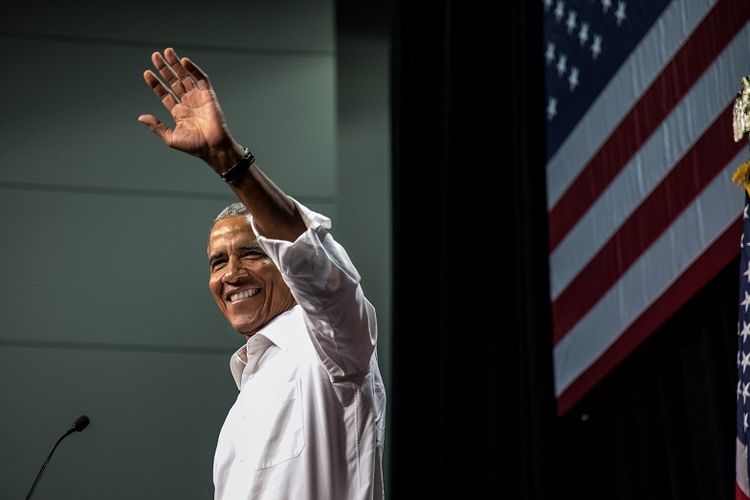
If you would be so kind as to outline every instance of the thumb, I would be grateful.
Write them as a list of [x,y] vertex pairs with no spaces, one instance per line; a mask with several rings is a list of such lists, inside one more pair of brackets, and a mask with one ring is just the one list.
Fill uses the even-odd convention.
[[173,131],[166,125],[152,115],[140,115],[137,120],[150,128],[152,132],[153,132],[160,137],[166,142],[168,143],[170,137]]

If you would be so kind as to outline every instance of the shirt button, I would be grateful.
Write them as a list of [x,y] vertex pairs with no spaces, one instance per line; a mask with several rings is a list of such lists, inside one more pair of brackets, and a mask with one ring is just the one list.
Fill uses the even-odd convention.
[[244,462],[244,458],[240,458],[239,461],[241,463],[243,463]]

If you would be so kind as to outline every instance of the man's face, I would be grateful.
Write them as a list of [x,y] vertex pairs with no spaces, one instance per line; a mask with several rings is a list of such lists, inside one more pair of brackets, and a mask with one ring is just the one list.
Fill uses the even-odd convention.
[[209,288],[219,308],[234,329],[248,338],[276,316],[292,307],[295,301],[276,266],[257,244],[255,235],[245,216],[232,216],[220,220],[214,224],[209,235],[208,248],[209,270]]

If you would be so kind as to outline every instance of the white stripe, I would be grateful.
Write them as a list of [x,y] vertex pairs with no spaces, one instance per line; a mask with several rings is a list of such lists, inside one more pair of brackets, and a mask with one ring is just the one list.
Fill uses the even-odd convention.
[[555,390],[558,396],[579,376],[601,356],[619,337],[704,251],[736,218],[742,212],[744,199],[743,194],[731,181],[731,175],[735,167],[745,160],[747,155],[745,151],[739,153],[662,235],[583,318],[568,333],[554,348]]
[[744,69],[750,67],[750,25],[747,25],[733,40],[696,83],[691,90],[630,161],[572,229],[550,256],[550,295],[554,301],[570,283],[669,173],[677,162],[682,158],[729,103],[729,99],[740,87],[739,77]]
[[665,66],[676,54],[688,35],[693,32],[715,2],[711,0],[688,1],[677,1],[669,5],[662,15],[594,102],[589,110],[547,164],[548,209],[552,208],[596,152],[642,94],[659,75]]
[[736,484],[745,495],[746,496],[750,497],[750,484],[748,476],[747,446],[743,444],[738,438],[736,441]]

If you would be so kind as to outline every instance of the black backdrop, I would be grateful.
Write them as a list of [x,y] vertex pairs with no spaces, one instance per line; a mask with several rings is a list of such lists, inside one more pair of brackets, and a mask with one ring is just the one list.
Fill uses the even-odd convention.
[[392,459],[391,490],[395,499],[424,498],[516,498],[547,497],[540,479],[546,473],[544,452],[550,431],[548,416],[552,413],[551,356],[548,338],[548,320],[544,183],[543,88],[541,27],[532,17],[540,16],[542,2],[500,5],[502,18],[488,4],[451,2],[424,4],[397,1],[392,11],[392,90],[394,293],[392,417],[389,426]]
[[733,486],[737,262],[732,263],[582,401],[561,419],[555,416],[547,278],[543,133],[544,125],[542,20],[542,1],[527,2],[390,2],[392,78],[394,296],[393,385],[390,394],[391,498],[640,498],[732,498]]

